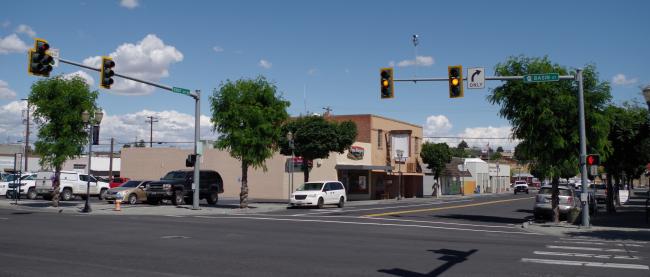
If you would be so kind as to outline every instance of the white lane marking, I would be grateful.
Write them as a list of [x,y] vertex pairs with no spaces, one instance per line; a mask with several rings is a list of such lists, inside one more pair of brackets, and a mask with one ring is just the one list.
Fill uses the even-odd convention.
[[186,216],[176,215],[164,215],[162,216],[169,217],[174,217],[179,218],[184,217]]
[[[608,245],[608,243],[602,242],[597,242],[577,241],[556,241],[553,243],[570,243],[575,244],[594,245]],[[639,244],[619,243],[614,243],[610,245],[612,245],[622,247],[643,247],[643,246]]]
[[528,232],[502,231],[496,230],[470,229],[451,227],[433,226],[409,224],[396,224],[388,223],[366,222],[337,221],[329,220],[306,219],[282,218],[255,217],[245,216],[226,216],[222,217],[212,216],[194,216],[200,218],[225,219],[248,219],[257,220],[280,221],[303,222],[330,223],[344,224],[363,225],[383,226],[400,227],[411,227],[416,228],[437,229],[449,230],[468,231],[474,232],[495,233],[516,234],[529,235],[541,235],[543,234]]
[[523,258],[520,260],[523,262],[535,263],[548,264],[566,265],[577,266],[600,267],[618,268],[627,269],[633,269],[648,270],[650,269],[647,265],[631,264],[608,263],[594,262],[575,261],[559,260],[539,259],[535,259]]
[[406,219],[394,219],[388,218],[370,217],[362,216],[360,217],[356,217],[359,218],[373,220],[382,220],[389,221],[408,222],[421,223],[438,224],[446,224],[451,225],[468,226],[475,227],[498,228],[519,229],[519,228],[514,225],[510,225],[510,224],[502,226],[492,225],[482,225],[476,224],[458,223],[449,222],[431,221],[410,220]]
[[574,257],[590,258],[611,259],[619,259],[638,260],[641,258],[637,256],[612,255],[606,254],[600,254],[578,253],[557,252],[541,251],[535,251],[532,253],[539,255],[563,256]]
[[553,249],[558,249],[579,250],[592,251],[613,252],[639,252],[637,251],[632,251],[624,249],[609,249],[605,248],[585,247],[580,247],[564,246],[560,246],[548,245],[545,247]]
[[573,238],[560,238],[560,240],[573,241],[580,241],[599,242],[603,242],[610,243],[614,242],[623,243],[631,243],[642,244],[646,244],[649,242],[647,241],[624,240],[609,240],[595,239],[587,237],[577,237]]
[[10,218],[0,218],[0,220],[8,220]]
[[398,208],[404,208],[422,206],[438,205],[450,203],[468,202],[472,200],[454,200],[456,201],[442,202],[436,202],[421,204],[406,205],[398,206],[388,206],[371,208],[359,209],[349,209],[351,208],[332,210],[327,210],[316,212],[304,213],[291,215],[293,216],[297,216],[310,215],[317,214],[317,215],[330,213],[345,212],[367,211],[374,210],[386,210]]

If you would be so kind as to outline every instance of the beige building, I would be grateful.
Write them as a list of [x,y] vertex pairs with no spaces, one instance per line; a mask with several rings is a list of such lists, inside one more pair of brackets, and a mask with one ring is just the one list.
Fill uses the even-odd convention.
[[[421,147],[423,131],[421,126],[411,124],[374,115],[363,115],[327,116],[327,120],[340,121],[351,120],[357,124],[358,132],[357,140],[349,150],[342,154],[332,153],[329,158],[315,160],[310,171],[310,180],[339,180],[346,186],[350,200],[362,199],[395,198],[400,186],[403,197],[422,196],[422,173],[419,155]],[[303,183],[303,174],[300,170],[300,158],[294,158],[294,171],[290,170],[291,158],[277,153],[266,161],[267,171],[250,168],[248,174],[249,196],[256,199],[288,199],[290,193]],[[158,179],[168,171],[180,169],[190,169],[185,167],[185,159],[192,150],[169,148],[123,148],[121,155],[121,176],[136,179]],[[230,156],[228,152],[215,149],[204,149],[204,154],[201,158],[201,168],[215,170],[220,173],[224,181],[224,197],[238,197],[240,190],[241,163]],[[402,163],[397,162],[397,150],[403,151]],[[293,189],[290,181],[293,174]],[[401,186],[399,170],[402,172]]]

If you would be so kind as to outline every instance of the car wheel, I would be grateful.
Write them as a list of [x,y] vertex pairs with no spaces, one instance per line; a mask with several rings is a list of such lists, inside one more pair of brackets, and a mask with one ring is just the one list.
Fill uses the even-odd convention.
[[318,210],[319,209],[322,209],[324,204],[324,202],[323,198],[319,198],[317,205]]
[[209,205],[213,205],[217,204],[218,200],[218,191],[212,191],[206,200],[208,200],[207,201]]
[[61,196],[61,200],[65,201],[69,201],[73,198],[72,191],[70,188],[65,188],[62,192],[60,198]]
[[337,206],[339,207],[337,208],[343,208],[345,203],[344,197],[340,197],[340,199]]
[[130,194],[128,198],[128,202],[130,205],[134,205],[137,204],[137,196],[134,194]]
[[105,188],[103,189],[101,189],[99,194],[98,197],[99,200],[103,200],[105,198],[107,191],[107,189]]
[[175,191],[174,192],[174,197],[173,195],[172,202],[173,204],[178,206],[183,204],[184,198],[183,191],[181,190],[177,190]]
[[27,193],[27,197],[28,199],[33,200],[37,198],[37,194],[34,188],[30,188]]

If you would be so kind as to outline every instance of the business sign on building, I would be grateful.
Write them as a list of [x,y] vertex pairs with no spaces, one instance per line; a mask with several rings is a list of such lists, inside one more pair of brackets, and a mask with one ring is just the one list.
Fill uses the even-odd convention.
[[351,147],[348,152],[347,157],[352,160],[362,160],[364,156],[365,149],[363,147],[359,146],[351,146]]

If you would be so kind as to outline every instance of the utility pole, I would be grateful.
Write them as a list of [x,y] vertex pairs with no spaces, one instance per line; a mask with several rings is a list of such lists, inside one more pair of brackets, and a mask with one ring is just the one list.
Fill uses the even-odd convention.
[[30,116],[29,118],[30,110],[30,106],[29,99],[20,99],[27,101],[26,118],[25,142],[24,159],[25,159],[24,166],[24,172],[28,172],[28,160],[29,154],[28,156],[29,151],[29,147],[30,123]]
[[157,118],[153,116],[147,116],[148,120],[145,122],[150,123],[150,148],[152,148],[153,138],[152,140],[153,134],[153,123],[155,122],[159,122],[158,118]]
[[327,106],[322,109],[325,110],[325,112],[323,116],[324,117],[330,116],[332,109],[330,106]]
[[113,181],[113,166],[114,144],[114,138],[111,138],[110,150],[109,159],[109,183]]

